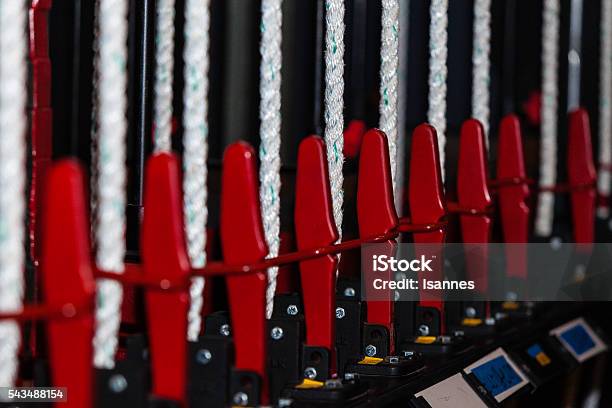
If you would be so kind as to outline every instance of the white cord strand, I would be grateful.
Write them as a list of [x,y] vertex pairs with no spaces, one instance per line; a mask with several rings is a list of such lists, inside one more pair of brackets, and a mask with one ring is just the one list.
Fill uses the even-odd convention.
[[[184,130],[183,142],[184,146],[183,160],[184,174],[183,180],[184,200],[184,218],[188,253],[192,267],[203,268],[206,262],[206,226],[208,217],[207,200],[207,188],[208,124],[207,120],[208,104],[209,37],[210,15],[209,6],[210,0],[187,0],[185,6],[185,22],[184,33],[185,43],[183,56],[184,60],[184,76],[185,80],[183,100],[184,106],[183,118]],[[190,294],[190,306],[188,314],[188,326],[187,337],[189,341],[197,341],[202,326],[201,317],[205,281],[204,277],[195,277],[191,279]]]
[[155,152],[170,152],[172,147],[171,142],[172,120],[173,108],[172,104],[173,94],[174,48],[174,36],[175,0],[157,0],[156,13],[157,20],[156,31],[156,48],[155,52],[156,66],[154,91],[155,95],[154,110],[154,148]]
[[[281,133],[281,81],[282,51],[281,47],[282,37],[282,0],[262,0],[261,11],[262,11],[260,52],[261,56],[260,71],[260,143],[259,153],[261,165],[260,170],[260,196],[262,217],[265,236],[269,251],[267,257],[274,257],[278,255],[280,240],[280,193],[281,183],[280,174],[281,160],[280,155]],[[268,280],[266,295],[266,318],[271,318],[274,305],[274,296],[276,291],[278,268],[273,266],[267,270]]]
[[380,128],[387,136],[388,141],[393,190],[396,191],[397,151],[398,125],[398,92],[399,70],[399,33],[400,29],[399,12],[399,0],[382,0],[381,58],[380,75],[380,101],[379,105],[380,121]]
[[343,115],[344,103],[344,33],[345,27],[344,20],[345,6],[343,0],[326,0],[326,17],[325,90],[325,136],[334,218],[340,239],[342,235],[343,201],[343,164],[344,160],[343,151],[343,135],[344,119]]
[[[27,70],[26,65],[27,46],[26,35],[26,6],[24,0],[1,0],[0,5],[0,187],[0,264],[0,312],[15,312],[21,310],[23,304],[24,282],[23,273],[25,257],[25,177],[26,169],[25,162],[26,102],[27,98],[26,81]],[[13,321],[2,321],[0,325],[0,386],[15,386],[18,370],[18,360],[17,356],[21,342],[19,325]]]
[[407,127],[406,122],[407,100],[408,64],[409,28],[409,16],[410,0],[400,1],[399,8],[399,24],[400,28],[399,37],[399,61],[398,110],[397,157],[394,194],[396,208],[398,215],[402,215],[403,196],[405,189],[405,173]]
[[473,70],[472,99],[472,117],[480,121],[483,126],[485,137],[485,144],[488,152],[489,146],[489,117],[490,111],[489,107],[490,65],[491,20],[491,11],[490,13],[491,0],[474,0],[473,39],[473,52],[472,56]]
[[430,29],[429,48],[430,52],[429,69],[429,99],[428,122],[436,129],[438,140],[441,170],[443,181],[445,174],[446,116],[446,97],[447,87],[446,83],[447,75],[447,36],[448,14],[448,0],[431,0],[430,11]]
[[[556,181],[557,151],[557,110],[558,86],[557,81],[558,77],[559,27],[560,7],[559,0],[545,0],[543,12],[542,45],[542,92],[541,125],[540,162],[539,173],[540,171],[539,183],[540,187],[551,187],[555,185]],[[546,191],[538,194],[538,199],[535,223],[535,233],[539,236],[549,236],[552,232],[554,212],[554,192]]]
[[[127,121],[126,117],[127,101],[127,26],[128,0],[100,0],[99,19],[99,52],[97,70],[99,88],[97,96],[98,116],[98,146],[97,169],[98,177],[96,189],[97,197],[96,250],[96,265],[102,270],[119,274],[124,272],[125,241],[126,173],[125,169]],[[94,340],[94,365],[99,368],[113,368],[117,344],[117,337],[121,318],[120,311],[123,293],[121,284],[115,280],[99,279],[97,283],[96,329]]]
[[[612,160],[612,47],[612,0],[602,0],[601,19],[600,84],[599,111],[599,163],[601,167],[598,172],[598,179],[597,184],[598,194],[602,197],[608,198],[610,195],[611,181],[610,164]],[[604,218],[609,217],[609,210],[608,205],[598,207],[597,212],[599,217]]]

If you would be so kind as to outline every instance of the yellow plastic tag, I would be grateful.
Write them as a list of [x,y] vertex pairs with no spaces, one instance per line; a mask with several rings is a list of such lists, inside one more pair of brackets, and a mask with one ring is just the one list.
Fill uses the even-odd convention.
[[466,326],[473,327],[481,325],[483,323],[482,319],[472,318],[464,318],[462,322],[463,325]]
[[294,387],[297,389],[314,389],[321,388],[324,386],[324,382],[307,379],[303,379],[302,383],[299,384]]
[[543,352],[541,352],[536,355],[536,359],[541,366],[546,366],[551,363],[551,361],[549,357]]
[[431,344],[435,342],[437,338],[438,337],[432,336],[420,336],[416,338],[415,343],[420,344]]
[[520,305],[516,302],[512,301],[505,301],[504,303],[503,301],[502,308],[505,310],[510,310],[515,311],[513,310],[518,310],[519,306]]
[[367,365],[376,365],[383,361],[383,359],[382,358],[370,357],[367,356],[362,359],[364,360],[359,361],[358,364]]

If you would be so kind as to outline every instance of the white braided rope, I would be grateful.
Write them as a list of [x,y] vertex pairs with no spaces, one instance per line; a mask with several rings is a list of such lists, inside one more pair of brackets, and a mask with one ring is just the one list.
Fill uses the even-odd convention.
[[399,215],[401,215],[405,182],[406,141],[407,137],[406,110],[407,112],[407,86],[408,76],[409,16],[410,0],[400,1],[399,8],[399,24],[400,28],[399,37],[399,57],[398,102],[398,112],[397,157],[394,194],[396,209]]
[[380,100],[379,104],[380,122],[379,128],[387,135],[389,151],[393,190],[396,190],[397,150],[398,124],[398,92],[399,70],[399,32],[400,28],[399,13],[399,0],[382,0],[381,58],[380,75]]
[[[282,37],[282,0],[262,0],[261,8],[262,14],[260,52],[261,56],[260,71],[260,143],[259,153],[261,165],[259,174],[260,178],[260,196],[262,217],[265,236],[269,251],[267,257],[274,257],[278,255],[280,240],[280,193],[281,181],[280,174],[281,160],[280,155],[281,133],[281,83],[282,51],[281,47]],[[266,318],[271,318],[274,305],[274,296],[276,291],[278,268],[273,266],[267,270],[268,280],[266,295]]]
[[489,116],[490,112],[489,105],[490,67],[491,16],[490,8],[491,4],[491,0],[474,0],[473,41],[473,52],[472,56],[473,70],[472,99],[472,117],[480,121],[483,126],[485,134],[485,144],[488,152],[489,144]]
[[96,0],[94,7],[94,16],[93,39],[92,44],[93,58],[92,89],[94,90],[91,95],[92,99],[90,138],[90,176],[89,180],[90,184],[90,238],[94,249],[96,245],[95,228],[96,228],[97,200],[96,194],[98,178],[97,170],[98,164],[98,152],[97,148],[98,138],[98,108],[97,103],[98,75],[97,68],[99,65],[99,18],[100,0]]
[[325,136],[333,209],[334,220],[341,240],[342,232],[343,204],[343,164],[344,160],[343,151],[343,135],[344,119],[343,115],[344,103],[343,97],[344,93],[344,33],[345,27],[344,20],[345,6],[343,0],[326,0],[326,20],[325,87]]
[[[207,186],[208,124],[207,120],[208,104],[209,34],[210,19],[209,0],[187,0],[185,4],[184,49],[184,92],[183,99],[184,109],[183,114],[184,134],[183,138],[184,148],[183,159],[184,175],[183,179],[184,209],[184,220],[189,258],[192,266],[197,268],[204,267],[206,260],[206,226],[208,217],[207,200]],[[197,341],[201,328],[201,314],[205,281],[204,277],[194,277],[191,282],[190,291],[190,306],[188,314],[188,326],[187,337],[189,341]]]
[[171,142],[172,120],[173,108],[172,104],[173,92],[174,50],[174,36],[175,0],[157,0],[156,11],[156,16],[157,20],[155,41],[156,43],[155,55],[156,65],[154,91],[155,95],[154,110],[154,151],[157,152],[163,151],[170,152],[172,147]]
[[[127,101],[127,45],[128,25],[127,20],[128,0],[100,0],[99,19],[99,53],[97,71],[99,87],[97,91],[98,121],[98,147],[97,168],[98,178],[96,188],[97,202],[96,245],[96,266],[106,272],[124,273],[125,239],[126,173],[125,169],[127,121],[126,117]],[[94,339],[94,365],[99,368],[113,368],[117,344],[117,337],[121,318],[120,311],[123,293],[121,284],[113,280],[99,279],[97,283],[96,329]]]
[[[24,284],[23,273],[25,257],[25,230],[24,226],[26,205],[25,196],[25,160],[26,102],[27,98],[26,81],[27,70],[26,65],[27,46],[26,35],[26,6],[24,0],[1,0],[0,6],[0,189],[0,312],[12,312],[21,310],[23,303]],[[18,323],[11,321],[2,321],[0,325],[0,386],[14,386],[17,378],[18,368],[17,354],[20,347],[20,329]]]
[[[559,0],[545,0],[543,11],[542,46],[542,90],[541,123],[540,162],[539,173],[540,171],[539,183],[540,187],[551,187],[555,185],[556,181],[557,153],[557,110],[558,86],[557,81],[558,75],[559,29],[560,7]],[[549,191],[539,193],[536,213],[535,226],[535,233],[539,236],[549,236],[552,232],[554,212],[554,193]]]
[[448,0],[431,0],[430,11],[430,29],[429,48],[430,52],[429,69],[429,99],[428,122],[436,129],[438,140],[441,170],[443,180],[445,174],[446,116],[446,97],[447,87],[446,83],[447,75],[447,37],[448,15]]
[[[598,172],[597,188],[600,196],[605,197],[610,197],[611,180],[610,165],[612,158],[612,47],[612,0],[602,0],[601,8],[600,76],[599,119],[599,163],[601,167]],[[607,205],[598,207],[597,212],[599,217],[605,218],[609,216],[609,209]]]

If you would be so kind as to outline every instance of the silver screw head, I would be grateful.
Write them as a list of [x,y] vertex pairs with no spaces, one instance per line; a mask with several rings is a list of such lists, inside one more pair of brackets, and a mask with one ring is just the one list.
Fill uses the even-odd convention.
[[474,318],[476,315],[476,310],[475,308],[470,306],[465,309],[465,315],[470,318]]
[[397,356],[390,356],[388,359],[389,363],[392,364],[398,364],[399,362],[399,357]]
[[562,239],[559,237],[556,236],[551,238],[550,243],[551,248],[556,251],[560,250],[563,244]]
[[375,356],[377,352],[377,348],[373,345],[369,344],[371,345],[367,345],[365,349],[365,354],[370,357],[371,357]]
[[345,309],[341,307],[337,307],[336,310],[336,318],[339,319],[343,319],[346,315]]
[[248,402],[248,396],[246,393],[242,392],[237,392],[233,397],[233,402],[235,405],[242,406],[247,406]]
[[276,340],[280,340],[283,337],[284,333],[282,328],[277,326],[276,326],[274,327],[273,327],[270,334],[271,334],[272,339]]
[[293,400],[292,400],[288,398],[279,398],[278,403],[277,401],[278,408],[283,408],[290,407],[292,404]]
[[304,371],[304,377],[308,379],[314,380],[317,376],[317,370],[313,367],[306,367]]
[[405,350],[401,352],[404,357],[412,357],[414,356],[414,352],[413,351]]
[[346,287],[344,291],[344,296],[349,297],[354,297],[356,294],[355,289],[351,287]]
[[298,314],[299,310],[297,306],[293,304],[292,304],[287,307],[287,314],[291,316],[294,316]]
[[428,336],[430,332],[429,326],[423,324],[419,326],[418,330],[421,336]]
[[197,362],[202,365],[205,365],[209,363],[212,358],[212,353],[207,349],[202,349],[198,350],[195,357]]
[[115,374],[109,378],[109,380],[108,384],[111,391],[115,393],[121,393],[127,388],[128,384],[126,379],[123,375],[119,374]]
[[491,326],[495,325],[496,321],[495,318],[491,317],[485,319],[485,324],[489,326]]
[[229,324],[224,324],[220,327],[219,332],[222,336],[226,336],[226,337],[230,336],[230,328]]

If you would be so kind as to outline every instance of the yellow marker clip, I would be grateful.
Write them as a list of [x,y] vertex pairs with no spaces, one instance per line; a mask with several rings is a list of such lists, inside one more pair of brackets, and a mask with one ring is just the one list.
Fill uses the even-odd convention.
[[506,301],[502,303],[502,308],[505,310],[509,310],[514,311],[519,309],[519,305],[517,302],[511,301]]
[[321,388],[324,386],[324,382],[307,379],[303,379],[302,383],[299,384],[294,387],[297,389],[314,389]]
[[536,355],[536,359],[541,366],[546,366],[551,363],[551,361],[549,357],[544,352],[540,352]]
[[415,339],[415,343],[420,344],[430,344],[434,343],[437,339],[437,337],[435,336],[420,336]]
[[472,318],[464,318],[462,322],[463,325],[466,326],[473,327],[481,325],[483,323],[482,319]]
[[369,357],[367,356],[362,359],[364,360],[359,361],[358,364],[367,365],[376,365],[383,361],[383,358]]

